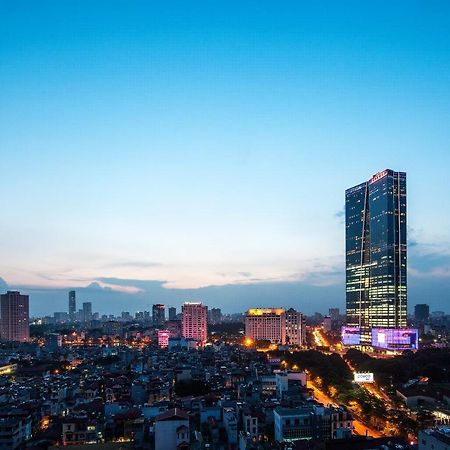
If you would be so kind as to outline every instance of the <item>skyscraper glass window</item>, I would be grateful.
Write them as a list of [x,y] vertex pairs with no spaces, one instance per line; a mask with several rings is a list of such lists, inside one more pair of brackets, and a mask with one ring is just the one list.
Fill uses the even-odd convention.
[[407,229],[406,206],[406,173],[388,169],[374,175],[370,180],[346,190],[346,303],[347,325],[361,328],[362,342],[370,342],[370,331],[372,327],[398,328],[407,326]]

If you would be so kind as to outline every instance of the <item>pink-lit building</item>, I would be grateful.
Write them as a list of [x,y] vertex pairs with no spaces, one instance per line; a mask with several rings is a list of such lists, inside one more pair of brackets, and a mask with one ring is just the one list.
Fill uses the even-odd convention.
[[182,331],[183,337],[188,338],[195,339],[199,341],[203,344],[207,341],[207,325],[208,307],[201,304],[203,303],[195,303],[185,302],[182,307]]
[[157,336],[158,340],[158,346],[161,348],[167,348],[169,344],[170,331],[168,330],[158,330]]
[[2,341],[13,341],[24,342],[29,340],[29,295],[22,295],[17,291],[8,291],[7,293],[0,296],[0,312],[1,316],[0,325],[0,333]]

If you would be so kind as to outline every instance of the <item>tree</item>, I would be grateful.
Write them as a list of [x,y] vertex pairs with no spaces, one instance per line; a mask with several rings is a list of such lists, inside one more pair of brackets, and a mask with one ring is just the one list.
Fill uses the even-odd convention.
[[177,396],[184,397],[190,395],[195,396],[199,396],[207,394],[210,392],[210,388],[207,384],[202,381],[198,380],[190,380],[188,381],[184,380],[176,383],[174,388]]

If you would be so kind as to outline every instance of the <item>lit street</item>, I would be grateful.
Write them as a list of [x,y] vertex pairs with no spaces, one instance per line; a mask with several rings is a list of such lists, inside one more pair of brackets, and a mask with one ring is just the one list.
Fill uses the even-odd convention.
[[[358,435],[367,435],[373,437],[381,437],[382,435],[381,433],[368,427],[354,416],[354,433]],[[317,401],[326,405],[331,404],[334,406],[339,406],[339,404],[333,400],[319,389],[319,388],[310,381],[308,381],[308,386],[314,390],[314,397]]]

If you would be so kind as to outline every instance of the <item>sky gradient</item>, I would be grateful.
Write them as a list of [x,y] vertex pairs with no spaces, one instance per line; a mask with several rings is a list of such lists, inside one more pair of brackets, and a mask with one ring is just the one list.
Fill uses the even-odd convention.
[[419,301],[448,312],[450,284],[450,201],[450,5],[446,1],[344,2],[186,1],[76,1],[3,1],[0,5],[0,181],[1,203],[0,236],[0,275],[7,285],[31,293],[31,313],[40,314],[67,309],[66,289],[74,287],[101,312],[135,311],[159,301],[178,305],[194,297],[230,312],[259,304],[294,306],[308,313],[335,305],[344,307],[344,190],[387,168],[408,172],[409,275],[409,310]]

